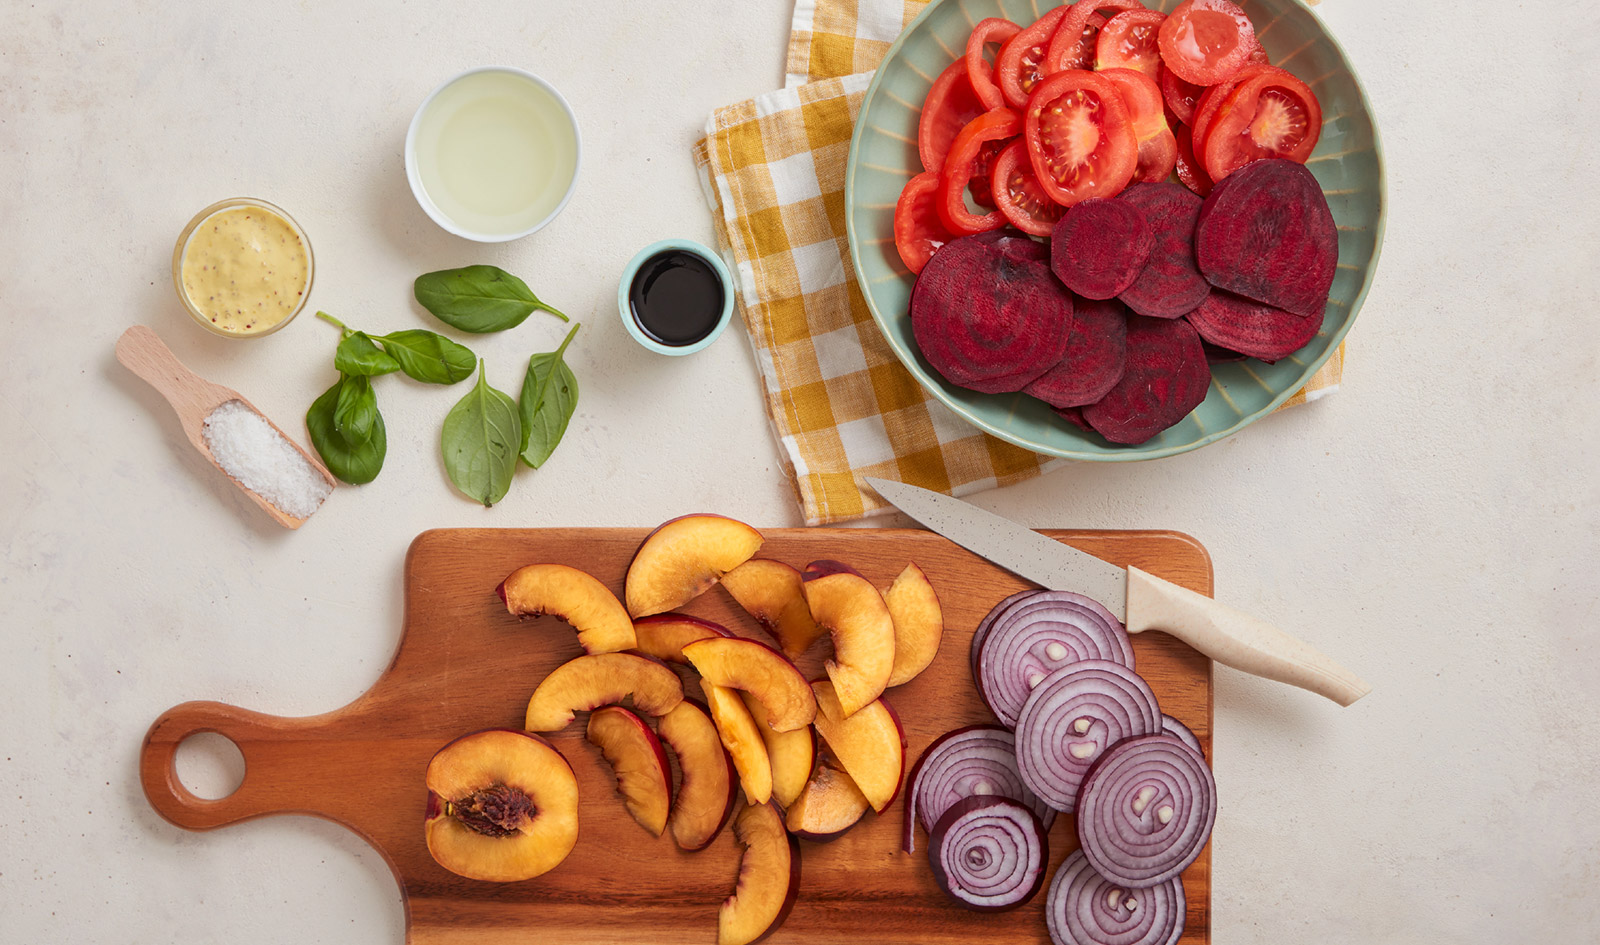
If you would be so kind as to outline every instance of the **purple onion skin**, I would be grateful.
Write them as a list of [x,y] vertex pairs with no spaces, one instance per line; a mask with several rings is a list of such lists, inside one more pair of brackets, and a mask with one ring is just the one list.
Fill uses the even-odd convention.
[[[1123,740],[1105,751],[1084,779],[1078,795],[1077,830],[1081,848],[1094,869],[1110,881],[1136,889],[1154,886],[1179,876],[1201,853],[1213,829],[1217,807],[1215,780],[1202,755],[1171,735],[1155,734]],[[1119,839],[1135,836],[1140,853],[1117,847]],[[1169,823],[1161,824],[1158,813],[1165,803],[1174,808]],[[1141,809],[1134,809],[1139,793],[1147,787],[1153,791]],[[1169,781],[1182,775],[1184,792],[1181,798]]]
[[[1010,741],[1014,747],[1014,737],[1010,731],[1001,726],[989,724],[981,724],[959,728],[939,737],[924,750],[911,770],[909,779],[905,781],[906,789],[903,842],[902,848],[905,853],[914,853],[916,827],[920,822],[925,829],[930,829],[938,816],[929,817],[918,807],[919,783],[926,760],[937,756],[939,750],[952,740],[976,732],[990,733],[997,741]],[[1021,796],[1011,798],[1033,808],[1047,831],[1054,822],[1054,812],[1025,789],[1019,772],[1017,776]]]
[[[1038,817],[1026,806],[1008,798],[996,796],[975,796],[962,799],[946,811],[931,831],[928,857],[936,881],[941,889],[954,900],[969,910],[988,913],[1009,911],[1027,903],[1042,888],[1049,861],[1048,835]],[[976,903],[961,897],[953,886],[951,877],[940,854],[950,831],[959,827],[963,819],[970,815],[984,812],[996,814],[1014,822],[1024,834],[1024,840],[1034,840],[1037,853],[1032,882],[1024,889],[1019,889],[1000,903]]]
[[[975,678],[981,698],[1002,724],[1015,727],[1022,706],[1032,689],[1031,679],[1049,674],[1084,659],[1105,659],[1134,670],[1134,652],[1123,624],[1097,601],[1083,595],[1065,591],[1046,591],[1016,601],[996,616],[986,629],[975,666]],[[1050,655],[1049,648],[1060,646],[1059,655]]]
[[1185,724],[1168,714],[1163,714],[1161,718],[1161,733],[1177,738],[1177,739],[1204,756],[1204,751],[1199,740]]
[[[1183,934],[1186,915],[1186,900],[1180,878],[1175,878],[1148,888],[1131,889],[1112,882],[1097,874],[1081,850],[1073,853],[1058,867],[1048,892],[1045,909],[1047,929],[1054,945],[1174,945]],[[1126,905],[1130,899],[1135,904],[1131,910]]]
[[[1119,741],[1160,731],[1160,707],[1153,692],[1139,674],[1118,663],[1101,660],[1083,660],[1051,673],[1033,690],[1019,715],[1016,731],[1018,769],[1026,785],[1047,804],[1068,814],[1075,810],[1079,788],[1097,759]],[[1087,732],[1079,733],[1067,728],[1080,719],[1092,720]],[[1092,752],[1079,757],[1072,749],[1092,745]]]

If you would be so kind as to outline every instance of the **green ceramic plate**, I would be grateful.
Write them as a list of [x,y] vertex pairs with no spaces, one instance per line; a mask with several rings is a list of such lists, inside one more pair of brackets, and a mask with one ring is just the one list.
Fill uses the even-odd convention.
[[[1206,400],[1181,422],[1139,446],[1117,446],[1068,425],[1037,400],[1021,394],[982,394],[948,384],[922,358],[913,339],[907,305],[914,279],[897,256],[892,234],[893,209],[906,180],[922,169],[915,144],[920,107],[935,77],[959,55],[974,24],[985,17],[1002,16],[1026,26],[1053,5],[1046,0],[934,0],[893,44],[869,88],[855,126],[846,174],[847,227],[853,266],[873,316],[901,361],[932,395],[981,430],[1039,453],[1082,460],[1126,461],[1156,458],[1191,450],[1230,435],[1284,403],[1329,358],[1349,330],[1370,285],[1378,258],[1384,223],[1384,180],[1380,143],[1367,99],[1337,42],[1298,0],[1238,0],[1251,18],[1273,63],[1293,71],[1318,94],[1325,120],[1319,143],[1308,163],[1328,198],[1339,232],[1339,263],[1322,332],[1298,353],[1270,365],[1254,360],[1213,365],[1213,382]],[[1159,0],[1151,5],[1166,12],[1180,0]]]

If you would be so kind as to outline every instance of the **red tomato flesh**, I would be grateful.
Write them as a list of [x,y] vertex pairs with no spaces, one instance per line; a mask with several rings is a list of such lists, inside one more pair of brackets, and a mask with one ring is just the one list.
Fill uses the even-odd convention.
[[1097,11],[1104,10],[1114,14],[1144,8],[1138,0],[1080,0],[1070,6],[1047,50],[1044,71],[1046,76],[1067,69],[1089,69],[1093,66],[1096,35],[1107,19]]
[[994,165],[991,184],[997,206],[1011,224],[1026,233],[1037,236],[1048,237],[1066,208],[1050,199],[1041,186],[1029,160],[1025,143],[1015,139],[1001,151]]
[[1154,10],[1135,10],[1116,14],[1101,28],[1096,39],[1095,71],[1113,68],[1126,68],[1144,73],[1154,81],[1159,78],[1163,63],[1158,48],[1158,34],[1166,15]]
[[965,60],[957,60],[936,78],[923,104],[918,131],[918,151],[924,170],[937,173],[942,169],[945,158],[956,135],[971,121],[986,111],[969,82]]
[[940,222],[936,206],[939,194],[940,176],[937,172],[925,172],[912,178],[903,190],[896,204],[893,225],[895,245],[903,262],[913,274],[918,274],[939,247],[953,238]]
[[1149,76],[1141,72],[1124,68],[1111,68],[1095,73],[1111,82],[1118,88],[1130,113],[1130,122],[1137,144],[1137,160],[1133,180],[1141,182],[1158,182],[1166,180],[1174,169],[1177,153],[1173,132],[1167,121],[1161,91]]
[[1309,88],[1295,76],[1280,69],[1265,66],[1273,71],[1244,81],[1235,87],[1214,117],[1197,156],[1213,181],[1219,181],[1246,164],[1265,158],[1283,158],[1303,164],[1313,151],[1319,137],[1322,122],[1320,104]]
[[1005,98],[994,81],[993,70],[985,56],[986,46],[990,44],[1004,44],[1022,31],[1020,26],[1004,18],[993,17],[980,20],[969,37],[965,52],[965,58],[969,80],[979,99],[988,110],[1005,106]]
[[1164,68],[1161,75],[1160,84],[1165,102],[1180,122],[1187,125],[1192,123],[1198,98],[1205,92],[1205,87],[1190,83],[1180,78],[1172,70]]
[[1043,76],[1042,66],[1046,51],[1061,21],[1069,9],[1062,5],[1048,12],[1033,24],[1020,32],[1002,48],[995,65],[995,80],[1007,104],[1016,109],[1022,109],[1033,88]]
[[1108,197],[1120,192],[1131,179],[1137,164],[1137,143],[1126,104],[1116,86],[1101,76],[1082,70],[1068,70],[1045,78],[1030,97],[1022,122],[1031,164],[1047,196],[1066,207],[1090,197]]
[[1187,0],[1178,6],[1160,27],[1159,36],[1160,57],[1167,67],[1185,81],[1204,86],[1213,85],[1227,78],[1241,67],[1257,44],[1253,25],[1243,10],[1229,0]]
[[1023,124],[1014,111],[1003,107],[984,113],[964,127],[953,142],[940,175],[940,192],[937,204],[937,212],[944,227],[953,234],[971,234],[1005,226],[1006,218],[998,209],[982,216],[968,210],[965,197],[969,183],[976,174],[986,144],[1015,137]]

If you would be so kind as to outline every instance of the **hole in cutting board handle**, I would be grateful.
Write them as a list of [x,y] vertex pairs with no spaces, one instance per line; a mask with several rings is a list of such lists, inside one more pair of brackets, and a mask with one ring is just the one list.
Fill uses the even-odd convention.
[[242,785],[246,771],[245,759],[238,745],[226,736],[213,732],[198,732],[184,738],[176,747],[173,764],[178,782],[187,790],[203,800],[220,800],[229,797]]

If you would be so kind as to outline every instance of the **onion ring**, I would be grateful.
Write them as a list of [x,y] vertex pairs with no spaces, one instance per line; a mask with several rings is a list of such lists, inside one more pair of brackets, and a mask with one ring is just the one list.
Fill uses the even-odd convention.
[[1155,886],[1176,877],[1197,858],[1212,832],[1217,808],[1215,781],[1201,754],[1168,735],[1152,735],[1125,740],[1108,749],[1083,782],[1078,797],[1077,831],[1084,854],[1097,872],[1114,883],[1136,888]]
[[1014,908],[1031,899],[1042,886],[1048,860],[1048,839],[1038,817],[1026,806],[1006,797],[975,796],[960,800],[942,815],[930,833],[929,859],[937,882],[946,893],[966,907],[976,911],[1001,911]]
[[1014,734],[1000,726],[979,725],[955,730],[939,738],[924,751],[913,769],[905,807],[904,852],[914,852],[915,827],[919,823],[930,832],[942,815],[958,801],[971,796],[1001,796],[1020,802],[1033,810],[1048,831],[1056,812],[1028,790],[1017,767]]
[[1015,730],[1019,773],[1027,787],[1054,809],[1070,813],[1077,807],[1080,786],[1097,760],[1116,743],[1128,738],[1152,734],[1161,731],[1161,711],[1153,691],[1138,674],[1118,663],[1101,660],[1084,660],[1051,673],[1035,688],[1023,706]]
[[1186,901],[1181,881],[1177,877],[1148,888],[1126,888],[1104,878],[1095,871],[1081,851],[1075,851],[1058,868],[1049,888],[1045,909],[1047,929],[1054,945],[1174,945],[1184,930]]
[[976,680],[983,700],[1003,725],[1016,726],[1019,711],[1031,692],[1049,673],[1083,659],[1109,660],[1134,669],[1134,653],[1124,626],[1106,608],[1087,596],[1065,591],[1044,591],[1016,601],[997,614],[985,632],[977,662]]

